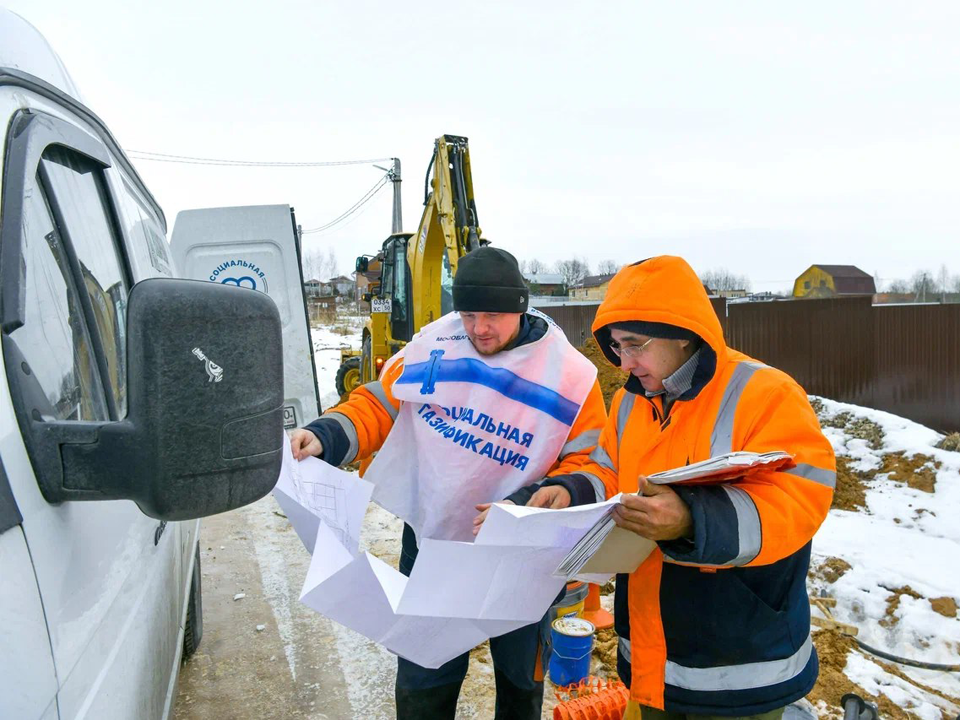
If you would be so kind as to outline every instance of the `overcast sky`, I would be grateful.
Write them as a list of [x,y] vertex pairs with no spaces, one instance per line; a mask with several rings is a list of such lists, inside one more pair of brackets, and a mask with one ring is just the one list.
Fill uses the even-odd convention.
[[[474,2],[462,9],[457,2],[181,2],[7,0],[6,4],[37,26],[58,51],[91,107],[105,120],[125,149],[193,156],[262,161],[325,161],[398,156],[402,161],[404,230],[415,232],[422,208],[423,180],[435,137],[445,133],[469,136],[478,211],[484,235],[521,258],[554,261],[576,255],[625,263],[660,253],[681,254],[699,271],[723,266],[750,276],[755,290],[784,290],[812,263],[854,264],[886,281],[924,269],[960,271],[960,2]],[[372,166],[300,169],[227,168],[136,160],[136,165],[166,212],[169,230],[183,208],[287,202],[304,228],[320,227],[352,206],[383,174]],[[333,247],[345,272],[357,254],[374,252],[390,231],[391,199],[387,188],[330,233],[306,235],[307,249]]]

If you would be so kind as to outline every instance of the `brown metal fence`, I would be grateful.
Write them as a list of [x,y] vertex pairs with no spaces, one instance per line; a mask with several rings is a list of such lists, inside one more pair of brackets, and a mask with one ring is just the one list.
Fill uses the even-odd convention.
[[[730,346],[790,374],[810,393],[892,412],[942,431],[960,431],[960,304],[873,306],[869,297],[778,302],[728,304],[721,299],[713,302]],[[546,306],[538,309],[553,317],[574,344],[582,344],[591,336],[590,327],[599,305]]]

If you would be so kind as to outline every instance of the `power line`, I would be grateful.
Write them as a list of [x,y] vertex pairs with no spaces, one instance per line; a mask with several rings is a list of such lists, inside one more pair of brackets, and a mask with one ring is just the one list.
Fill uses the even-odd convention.
[[267,167],[325,167],[370,164],[394,160],[392,158],[379,158],[337,161],[297,162],[263,161],[254,161],[208,158],[177,155],[135,150],[130,150],[126,153],[135,159],[173,163],[230,166]]
[[302,231],[302,235],[320,233],[338,224],[356,212],[369,201],[386,185],[389,180],[389,174],[386,174],[371,188],[352,206],[346,211],[333,220],[321,226],[314,228]]

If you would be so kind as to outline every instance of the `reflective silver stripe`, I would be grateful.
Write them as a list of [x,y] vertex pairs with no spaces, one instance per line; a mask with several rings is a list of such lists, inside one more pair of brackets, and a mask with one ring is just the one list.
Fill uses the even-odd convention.
[[597,502],[604,502],[606,499],[606,489],[601,479],[590,473],[579,471],[575,473],[584,476],[589,480],[596,494]]
[[356,428],[351,420],[346,416],[341,413],[332,410],[321,417],[333,420],[339,423],[347,436],[349,442],[349,446],[346,454],[340,464],[345,465],[354,461],[358,452],[359,447],[358,434]]
[[747,564],[758,555],[761,547],[761,526],[759,514],[754,502],[747,492],[737,487],[725,483],[720,486],[727,494],[736,510],[739,541],[739,554],[728,564],[736,566]]
[[727,384],[719,408],[711,436],[711,456],[715,457],[732,451],[732,441],[736,409],[741,395],[747,383],[756,371],[767,366],[756,362],[743,361],[738,364]]
[[619,653],[625,657],[629,662],[631,659],[631,641],[623,637],[619,637],[618,642],[618,649]]
[[836,487],[836,472],[826,470],[804,463],[800,463],[795,467],[783,470],[783,472],[810,480],[833,489]]
[[362,386],[373,395],[390,415],[391,419],[395,421],[398,415],[398,410],[389,402],[384,388],[380,381],[373,381]]
[[600,438],[600,429],[586,431],[580,434],[566,443],[562,448],[559,455],[562,458],[573,453],[595,446]]
[[630,414],[634,405],[636,397],[633,393],[626,392],[622,397],[618,410],[617,417],[617,434],[618,452],[619,454],[620,443]]
[[804,670],[811,656],[813,645],[809,635],[799,651],[784,659],[706,668],[692,668],[680,665],[668,660],[665,665],[665,684],[689,690],[711,692],[744,690],[771,686],[791,680]]
[[590,455],[590,460],[594,462],[608,470],[615,472],[616,469],[612,460],[606,450],[601,445],[597,445]]

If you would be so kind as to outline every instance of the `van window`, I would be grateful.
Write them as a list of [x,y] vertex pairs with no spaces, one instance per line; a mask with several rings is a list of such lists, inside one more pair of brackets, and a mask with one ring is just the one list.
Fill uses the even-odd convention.
[[145,252],[152,267],[160,274],[172,277],[173,273],[166,241],[154,228],[155,223],[151,221],[151,213],[142,202],[131,185],[125,177],[121,177],[121,182],[115,193],[122,223],[133,247]]
[[54,224],[45,199],[35,186],[25,192],[22,220],[24,249],[23,256],[26,271],[23,288],[25,299],[24,324],[11,334],[41,389],[49,402],[47,412],[52,420],[104,421],[109,419],[105,400],[78,292],[73,282],[63,244]]
[[125,418],[127,410],[126,335],[126,310],[129,287],[125,277],[114,229],[107,213],[106,195],[99,169],[91,162],[61,146],[52,146],[43,153],[42,164],[55,212],[77,258],[85,292],[88,296],[104,353],[111,392],[116,403],[118,419]]

